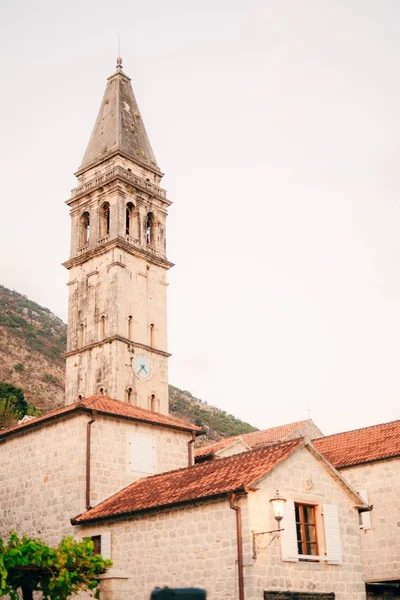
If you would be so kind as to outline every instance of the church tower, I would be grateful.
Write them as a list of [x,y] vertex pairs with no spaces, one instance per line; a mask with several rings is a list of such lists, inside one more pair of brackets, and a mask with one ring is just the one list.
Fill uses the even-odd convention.
[[166,258],[166,216],[170,202],[160,184],[162,175],[155,158],[132,89],[130,79],[122,70],[122,60],[118,57],[116,72],[109,77],[99,113],[81,165],[77,173],[78,184],[68,201],[72,221],[70,259],[63,264],[69,271],[69,306],[66,363],[66,404],[99,393],[162,413],[168,414],[167,338],[166,273],[172,265]]

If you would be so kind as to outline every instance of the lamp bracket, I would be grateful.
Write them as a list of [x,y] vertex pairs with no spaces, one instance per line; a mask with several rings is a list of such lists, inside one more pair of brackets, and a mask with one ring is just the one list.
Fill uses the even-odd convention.
[[[253,546],[253,559],[255,560],[257,557],[258,550],[264,549],[268,547],[275,539],[279,537],[279,534],[285,530],[279,527],[273,530],[261,532],[252,532]],[[272,535],[270,542],[266,546],[262,548],[257,540],[265,535]]]

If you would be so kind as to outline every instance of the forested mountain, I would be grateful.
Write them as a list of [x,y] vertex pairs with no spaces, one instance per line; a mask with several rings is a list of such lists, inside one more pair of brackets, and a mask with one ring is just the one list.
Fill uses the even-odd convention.
[[[0,381],[22,389],[26,400],[30,406],[44,412],[62,406],[64,402],[64,354],[66,343],[66,324],[49,310],[28,299],[27,297],[0,285]],[[254,427],[203,401],[194,397],[190,392],[181,390],[171,385],[169,390],[170,412],[179,418],[204,427],[207,431],[206,439],[213,439],[255,431]]]

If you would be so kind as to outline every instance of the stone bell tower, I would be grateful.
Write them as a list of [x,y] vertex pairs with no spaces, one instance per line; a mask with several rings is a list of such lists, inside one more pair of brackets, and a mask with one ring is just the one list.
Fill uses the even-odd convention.
[[166,216],[170,202],[160,185],[162,174],[156,162],[131,86],[130,79],[122,70],[122,61],[119,57],[115,73],[109,77],[99,113],[80,168],[76,173],[78,184],[68,201],[72,222],[70,259],[63,264],[69,271],[69,307],[66,364],[66,404],[99,393],[162,413],[168,414],[167,334],[166,291],[167,287],[166,272],[172,265],[166,258]]

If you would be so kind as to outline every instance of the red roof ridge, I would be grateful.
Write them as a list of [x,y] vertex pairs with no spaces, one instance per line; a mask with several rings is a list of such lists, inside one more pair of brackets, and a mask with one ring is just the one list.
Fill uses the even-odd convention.
[[396,423],[400,423],[400,419],[395,419],[395,420],[362,427],[344,431],[335,433],[320,437],[321,438],[316,438],[312,441],[314,442],[322,440],[327,440],[330,438],[336,437],[340,435],[343,435],[348,433],[352,433],[356,432],[375,428],[380,427],[387,425],[392,425]]
[[[37,425],[53,419],[59,416],[68,415],[77,410],[89,411],[93,410],[101,414],[107,414],[116,417],[137,420],[156,424],[162,426],[168,426],[185,430],[198,432],[202,431],[200,427],[177,418],[168,414],[156,413],[152,411],[123,401],[99,394],[96,394],[87,398],[81,399],[76,402],[66,406],[60,407],[23,423],[4,429],[0,429],[0,437],[11,435],[20,431],[33,428]],[[110,403],[111,406],[95,406],[99,402]],[[122,413],[112,409],[117,407],[122,408]]]
[[229,445],[241,440],[247,446],[252,445],[247,441],[253,438],[261,437],[283,429],[285,433],[280,440],[260,441],[254,443],[252,447],[254,448],[259,445],[272,444],[276,442],[283,441],[289,436],[292,435],[297,428],[307,423],[313,423],[312,419],[304,419],[306,420],[297,421],[281,425],[277,425],[266,429],[243,433],[227,437],[206,445],[196,448],[195,453],[195,457],[203,457],[214,453],[224,449]]

